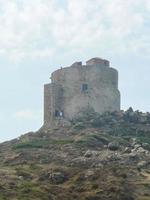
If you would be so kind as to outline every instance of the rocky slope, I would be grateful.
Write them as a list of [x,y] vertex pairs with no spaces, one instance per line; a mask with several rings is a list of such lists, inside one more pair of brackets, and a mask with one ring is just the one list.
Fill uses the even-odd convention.
[[142,113],[138,111],[134,112],[131,108],[125,112],[124,111],[107,113],[100,115],[91,111],[82,113],[81,116],[73,120],[70,125],[50,130],[41,129],[35,133],[31,132],[11,141],[0,144],[0,200],[27,200],[31,199],[40,200],[71,200],[75,199],[86,200],[150,200],[150,113]]

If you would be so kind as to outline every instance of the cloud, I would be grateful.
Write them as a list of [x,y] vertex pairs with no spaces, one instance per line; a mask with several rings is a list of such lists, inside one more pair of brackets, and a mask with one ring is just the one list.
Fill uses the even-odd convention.
[[[50,32],[46,29],[49,29],[48,23],[51,24],[51,21],[49,15],[53,9],[52,8],[53,4],[46,0],[44,4],[39,0],[27,1],[23,0],[21,6],[19,4],[16,0],[10,2],[6,1],[0,1],[0,9],[1,7],[0,14],[0,52],[4,57],[4,55],[12,59],[18,57],[18,59],[30,56],[33,57],[42,57],[46,56],[51,55],[54,48],[49,44],[51,39],[50,34],[48,38],[47,34]],[[48,21],[46,20],[48,17]]]
[[17,62],[18,61],[26,59],[24,58],[29,59],[33,59],[33,60],[38,58],[39,59],[46,58],[52,56],[55,51],[55,49],[51,48],[44,48],[40,49],[33,49],[35,50],[31,49],[22,51],[18,49],[16,49],[12,50],[9,56],[10,59]]
[[23,110],[17,111],[17,112],[13,114],[13,118],[20,120],[39,120],[40,119],[42,115],[41,111],[35,111],[29,110],[25,109],[27,110]]
[[150,16],[149,18],[150,4],[148,0],[112,0],[114,1],[106,0],[95,0],[94,3],[90,0],[68,0],[64,1],[64,5],[58,3],[60,1],[52,0],[22,0],[20,4],[18,0],[6,1],[0,0],[0,55],[8,58],[12,60],[22,60],[26,58],[30,58],[34,59],[39,58],[44,58],[52,56],[60,49],[66,49],[66,51],[75,50],[76,52],[88,49],[94,49],[106,51],[110,51],[114,53],[134,53],[136,54],[144,51],[144,56],[149,55],[149,45],[148,41],[150,40],[149,30]]

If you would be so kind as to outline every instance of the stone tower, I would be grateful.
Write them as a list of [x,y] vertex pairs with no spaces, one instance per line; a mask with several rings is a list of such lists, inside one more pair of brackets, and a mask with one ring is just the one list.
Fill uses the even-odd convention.
[[51,83],[44,86],[44,125],[47,127],[51,127],[59,121],[64,120],[68,121],[75,117],[84,109],[88,107],[93,108],[96,112],[101,113],[108,111],[120,110],[120,93],[118,89],[118,73],[116,69],[109,67],[109,61],[99,58],[92,58],[86,62],[86,65],[82,65],[82,62],[76,62],[69,67],[62,68],[57,70],[52,73],[51,78]]

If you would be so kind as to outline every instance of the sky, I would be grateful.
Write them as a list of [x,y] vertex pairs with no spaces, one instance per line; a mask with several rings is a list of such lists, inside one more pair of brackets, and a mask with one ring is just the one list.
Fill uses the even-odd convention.
[[140,110],[144,112],[150,111],[150,0],[144,0],[81,0],[0,0],[0,95],[0,142],[15,138],[27,132],[38,130],[42,126],[43,120],[43,85],[50,82],[49,78],[51,73],[62,66],[69,66],[76,61],[82,61],[83,63],[87,60],[93,57],[100,57],[109,60],[112,67],[116,68],[119,72],[119,89],[121,93],[121,108],[126,109],[132,106],[134,110]]

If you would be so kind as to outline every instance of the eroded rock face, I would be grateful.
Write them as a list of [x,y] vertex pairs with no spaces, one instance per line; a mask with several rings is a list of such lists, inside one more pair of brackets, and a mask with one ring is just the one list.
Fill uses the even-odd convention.
[[148,113],[144,113],[137,111],[132,111],[134,110],[130,107],[127,111],[124,112],[124,119],[127,121],[134,123],[141,123],[143,124],[150,123],[150,113],[146,112]]

